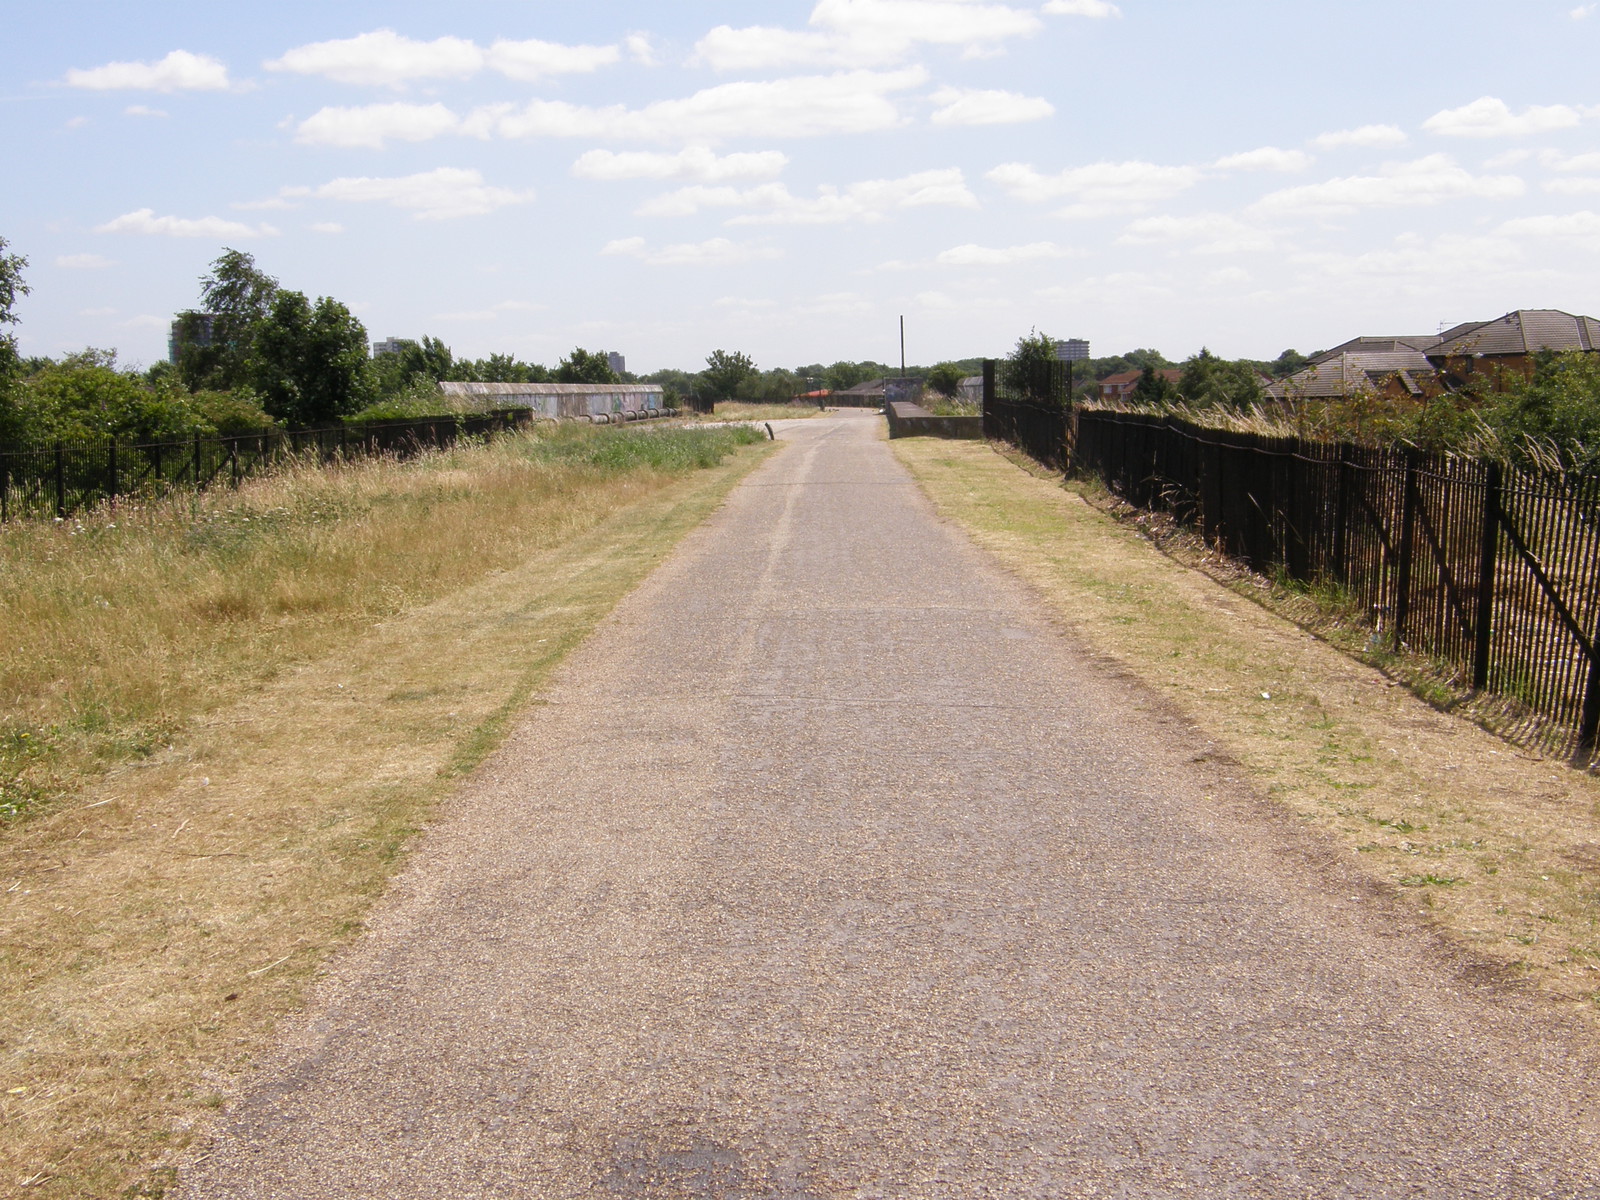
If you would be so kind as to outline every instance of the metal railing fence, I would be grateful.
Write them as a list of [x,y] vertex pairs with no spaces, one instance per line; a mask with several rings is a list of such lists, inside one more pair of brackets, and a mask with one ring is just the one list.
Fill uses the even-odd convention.
[[410,456],[426,449],[449,447],[466,438],[481,437],[525,427],[535,419],[531,409],[513,410],[289,430],[273,428],[247,434],[193,437],[180,440],[133,442],[106,437],[0,447],[0,521],[28,517],[64,517],[104,501],[131,496],[158,496],[180,488],[202,489],[220,483],[234,484],[290,460],[312,455],[324,463],[376,455]]
[[1600,738],[1600,478],[1508,469],[1493,462],[1211,429],[1173,418],[1081,409],[1076,415],[1071,468],[1096,478],[1133,506],[1166,512],[1220,551],[1264,574],[1279,574],[1303,583],[1333,583],[1344,589],[1391,644],[1425,656],[1454,673],[1462,685],[1503,698],[1515,713],[1526,714],[1530,739],[1591,764]]

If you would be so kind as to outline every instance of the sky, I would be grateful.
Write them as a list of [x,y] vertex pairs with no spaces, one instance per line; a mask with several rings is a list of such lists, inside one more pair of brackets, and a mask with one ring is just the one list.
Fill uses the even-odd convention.
[[463,357],[500,352],[551,365],[575,346],[624,353],[631,370],[696,369],[714,348],[747,352],[764,368],[846,359],[897,362],[902,315],[909,363],[1004,354],[1029,331],[1089,339],[1096,355],[1152,346],[1178,360],[1200,349],[1252,359],[1323,348],[1359,334],[1416,334],[1534,306],[1600,316],[1600,6],[1568,0],[1027,0],[727,0],[407,3],[0,2],[5,183],[0,189],[0,236],[29,260],[17,331],[23,353],[52,356],[96,345],[143,365],[164,357],[171,314],[198,304],[198,280],[225,246],[247,251],[286,287],[345,301],[376,338],[438,336]]

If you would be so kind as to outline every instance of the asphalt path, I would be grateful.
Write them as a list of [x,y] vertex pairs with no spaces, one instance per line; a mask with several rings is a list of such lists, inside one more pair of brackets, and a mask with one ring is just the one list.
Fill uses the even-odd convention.
[[850,414],[782,425],[783,451],[749,478],[573,658],[507,743],[441,812],[372,922],[225,1117],[219,1141],[185,1173],[180,1195],[213,1198],[732,1198],[1600,1197],[1600,1065],[1589,1042],[1545,1005],[1448,953],[1404,907],[1342,868],[1337,854],[1256,795],[1170,711],[1053,626],[1039,601],[940,519],[890,452],[875,416]]

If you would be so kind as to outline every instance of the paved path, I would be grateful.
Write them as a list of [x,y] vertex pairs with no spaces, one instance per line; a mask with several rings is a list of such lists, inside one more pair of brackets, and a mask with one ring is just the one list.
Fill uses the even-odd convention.
[[843,1198],[1598,1196],[1596,1064],[1538,1005],[1472,980],[1383,897],[1346,877],[1303,834],[1201,756],[1178,722],[1051,627],[1033,597],[938,520],[865,416],[795,422],[787,450],[749,479],[572,661],[547,698],[427,835],[392,895],[280,1055],[236,1108],[218,1151],[188,1175],[184,1196],[304,1198],[606,1197]]

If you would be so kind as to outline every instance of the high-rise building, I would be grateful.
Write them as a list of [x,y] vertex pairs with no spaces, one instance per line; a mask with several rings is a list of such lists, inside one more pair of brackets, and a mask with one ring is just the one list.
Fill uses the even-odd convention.
[[607,352],[606,357],[611,370],[620,376],[626,373],[626,361],[625,356],[617,352]]
[[401,354],[405,347],[406,339],[397,338],[392,336],[384,340],[372,343],[371,352],[374,358],[384,355]]
[[1056,357],[1059,361],[1068,362],[1084,361],[1090,358],[1090,344],[1087,340],[1075,338],[1055,342]]
[[182,313],[170,323],[168,353],[169,361],[174,364],[178,363],[181,349],[186,343],[206,348],[213,344],[216,313]]

